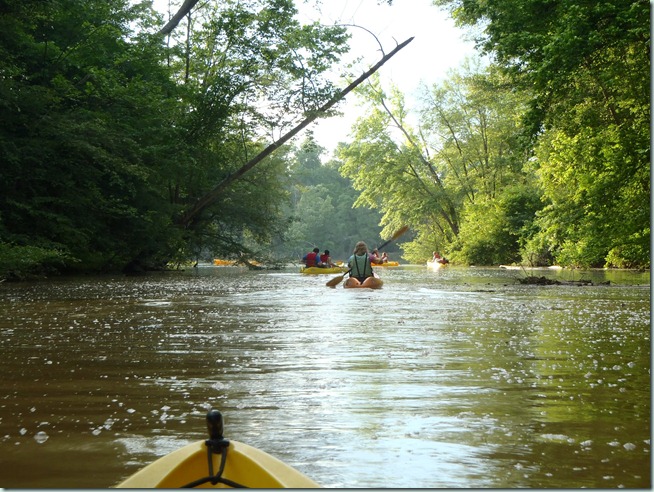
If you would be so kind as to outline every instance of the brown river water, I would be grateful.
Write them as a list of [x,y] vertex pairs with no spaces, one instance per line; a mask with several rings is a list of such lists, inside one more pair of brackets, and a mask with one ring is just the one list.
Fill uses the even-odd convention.
[[0,488],[102,488],[112,486],[150,462],[190,442],[206,438],[204,415],[209,408],[219,408],[225,417],[225,436],[257,447],[290,464],[326,487],[371,488],[651,488],[651,349],[649,272],[536,272],[564,280],[592,279],[595,285],[526,286],[514,279],[536,273],[488,268],[445,268],[435,272],[419,266],[379,269],[385,282],[382,290],[327,288],[324,283],[334,276],[302,276],[295,267],[279,271],[250,271],[241,268],[203,266],[186,271],[135,277],[87,277],[0,285],[0,340],[2,376],[0,398]]

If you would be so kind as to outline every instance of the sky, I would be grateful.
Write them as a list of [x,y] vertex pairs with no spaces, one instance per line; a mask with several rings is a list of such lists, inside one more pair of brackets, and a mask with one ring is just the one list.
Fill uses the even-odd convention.
[[[416,105],[421,85],[431,85],[446,79],[449,69],[457,69],[466,57],[476,56],[473,42],[466,39],[466,32],[456,27],[448,13],[432,5],[431,0],[394,0],[392,7],[379,0],[323,0],[320,10],[316,10],[314,2],[305,3],[301,0],[296,0],[302,22],[318,20],[325,24],[339,23],[360,25],[376,35],[387,54],[398,44],[413,36],[414,40],[396,54],[378,71],[384,88],[388,89],[392,83],[404,93],[409,108]],[[361,115],[362,109],[357,105],[355,96],[351,94],[336,107],[345,115],[320,120],[310,126],[318,143],[326,149],[329,156],[339,141],[348,141],[351,128],[357,117]],[[372,35],[360,28],[351,28],[350,57],[363,57],[360,73],[364,72],[383,56],[379,50],[379,45]],[[348,82],[344,80],[337,85],[344,88]]]
[[[429,85],[445,80],[449,69],[458,69],[465,57],[475,57],[474,43],[465,39],[466,32],[456,27],[448,13],[432,5],[432,0],[393,0],[391,7],[386,0],[295,0],[300,15],[299,20],[304,23],[319,21],[324,24],[353,24],[371,31],[380,41],[385,53],[392,51],[396,45],[411,37],[415,39],[401,50],[378,70],[384,89],[389,89],[392,83],[404,93],[408,108],[415,107],[421,85]],[[309,127],[318,143],[325,148],[329,157],[340,141],[348,141],[351,128],[357,117],[362,115],[362,108],[358,106],[354,95],[350,94],[335,107],[344,114],[318,120]],[[358,77],[382,58],[378,42],[371,34],[360,28],[350,27],[350,52],[343,61],[362,57]],[[154,5],[163,13],[167,11],[168,0],[154,0]],[[349,84],[346,79],[334,79],[335,84],[342,89]],[[304,137],[300,133],[299,140]]]

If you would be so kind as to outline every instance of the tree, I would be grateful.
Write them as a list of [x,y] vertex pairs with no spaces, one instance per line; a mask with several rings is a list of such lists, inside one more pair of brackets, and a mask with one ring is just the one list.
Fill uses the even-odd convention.
[[485,52],[493,55],[518,88],[529,89],[531,94],[530,109],[525,118],[531,141],[538,158],[539,174],[545,200],[551,202],[539,215],[540,234],[534,237],[534,243],[542,246],[562,264],[585,266],[649,266],[649,196],[650,47],[649,6],[645,1],[617,0],[597,2],[526,0],[515,1],[435,0],[435,4],[449,7],[456,20],[462,24],[484,26],[477,43]]
[[444,180],[459,204],[460,228],[450,246],[452,259],[465,263],[494,264],[518,261],[523,228],[526,223],[533,221],[535,212],[541,208],[533,179],[523,169],[529,155],[521,144],[521,119],[526,109],[525,94],[514,90],[508,79],[492,65],[483,70],[466,62],[459,73],[453,73],[441,86],[434,86],[425,98],[422,113],[423,130],[432,146],[434,156],[443,163]]
[[[379,85],[371,85],[362,93],[371,106],[367,117],[358,121],[355,141],[340,153],[345,162],[342,170],[362,192],[358,202],[381,208],[386,222],[393,226],[406,220],[418,234],[413,242],[405,246],[406,256],[412,261],[421,262],[430,257],[432,249],[449,250],[462,262],[485,263],[514,258],[519,250],[519,230],[524,224],[514,224],[509,218],[514,212],[508,199],[501,201],[503,190],[509,185],[523,184],[526,196],[532,192],[522,171],[527,156],[516,143],[520,134],[519,116],[524,103],[520,95],[513,92],[501,75],[491,68],[482,71],[477,67],[465,66],[460,73],[453,73],[443,84],[433,86],[423,98],[419,130],[413,129],[401,95],[395,90],[388,99]],[[502,238],[494,247],[496,253],[482,257],[471,248],[472,243],[479,240],[477,222],[483,221],[486,228],[492,224],[491,215],[496,219],[496,229],[488,237],[487,243]]]
[[363,240],[372,245],[380,243],[379,212],[365,208],[353,209],[352,207],[357,195],[349,180],[342,177],[339,172],[340,161],[321,162],[323,150],[312,138],[308,136],[296,150],[290,168],[291,194],[293,198],[291,208],[288,213],[293,219],[280,253],[292,251],[295,260],[314,247],[329,249],[333,258],[348,259],[356,241]]
[[370,69],[319,107],[309,109],[311,114],[277,140],[266,147],[236,170],[227,174],[221,181],[203,195],[176,220],[178,224],[187,227],[193,221],[208,207],[212,206],[220,197],[222,193],[232,182],[241,177],[282,145],[288,141],[320,116],[326,115],[331,108],[357,86],[373,74],[389,59],[410,42],[414,38],[410,38],[399,45]]
[[169,153],[178,133],[166,123],[176,94],[167,69],[158,62],[163,54],[159,44],[147,36],[136,35],[132,29],[153,22],[146,12],[121,0],[82,3],[63,0],[58,2],[5,2],[0,37],[1,69],[4,76],[0,82],[3,103],[0,107],[0,159],[3,163],[3,178],[0,184],[0,215],[4,241],[17,246],[31,245],[65,253],[69,267],[78,264],[88,269],[123,266],[142,250],[161,250],[159,243],[176,240],[164,231],[169,228],[171,212],[153,178],[162,164],[156,156]]
[[[145,3],[132,5],[127,0],[34,2],[9,0],[4,3],[0,37],[0,93],[4,99],[0,109],[0,159],[3,163],[3,179],[0,185],[0,229],[6,248],[32,245],[44,251],[32,257],[53,258],[84,270],[159,267],[177,255],[195,255],[209,247],[228,252],[243,252],[252,240],[266,243],[286,225],[280,206],[287,192],[283,145],[315,118],[323,115],[367,74],[339,93],[322,75],[347,48],[344,28],[316,25],[302,26],[295,19],[295,8],[291,0],[256,0],[204,4],[187,17],[187,37],[177,39],[171,32],[170,47],[163,46],[158,16]],[[387,56],[370,70],[381,68]]]

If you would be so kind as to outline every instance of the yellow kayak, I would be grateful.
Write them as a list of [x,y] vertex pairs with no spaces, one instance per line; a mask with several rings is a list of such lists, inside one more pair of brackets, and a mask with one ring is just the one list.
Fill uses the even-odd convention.
[[207,417],[208,423],[211,415],[218,415],[220,419],[220,431],[216,434],[212,433],[212,438],[206,441],[199,441],[183,447],[153,462],[116,486],[118,488],[180,488],[186,486],[208,488],[244,487],[261,489],[272,488],[319,488],[318,484],[297,470],[261,450],[237,441],[224,439],[222,435],[222,416],[214,409]]
[[230,266],[235,264],[235,262],[231,260],[215,259],[214,258],[213,263],[216,266]]
[[304,274],[330,274],[343,273],[349,270],[347,267],[332,267],[328,268],[316,267],[302,267],[300,272]]
[[[237,261],[235,260],[227,260],[219,259],[215,258],[217,259],[213,259],[213,264],[216,266],[237,266]],[[259,262],[255,260],[251,260],[250,262],[246,261],[245,264],[248,264],[257,266],[261,266],[263,265]]]
[[373,267],[395,267],[399,266],[399,262],[395,261],[389,261],[384,263],[378,264],[373,264]]

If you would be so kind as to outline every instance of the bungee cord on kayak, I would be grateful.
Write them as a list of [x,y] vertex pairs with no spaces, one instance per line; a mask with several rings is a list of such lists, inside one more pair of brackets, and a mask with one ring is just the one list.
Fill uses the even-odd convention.
[[[222,414],[217,410],[213,409],[208,412],[206,419],[210,438],[204,442],[207,447],[208,468],[209,476],[199,479],[181,487],[182,488],[193,488],[209,482],[214,486],[220,483],[227,485],[234,488],[249,488],[245,486],[228,479],[222,477],[225,467],[230,441],[222,436],[224,427]],[[213,467],[213,454],[221,454],[221,460],[218,472],[214,476]]]
[[201,486],[219,488],[226,486],[234,488],[258,488],[262,489],[277,488],[320,488],[319,484],[299,471],[264,451],[235,440],[229,440],[223,437],[223,416],[218,410],[210,410],[206,416],[209,439],[189,444],[158,459],[135,473],[116,486],[118,488],[192,488]]

